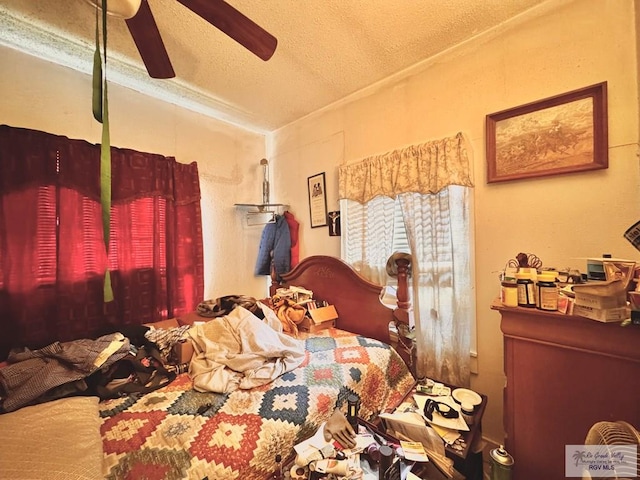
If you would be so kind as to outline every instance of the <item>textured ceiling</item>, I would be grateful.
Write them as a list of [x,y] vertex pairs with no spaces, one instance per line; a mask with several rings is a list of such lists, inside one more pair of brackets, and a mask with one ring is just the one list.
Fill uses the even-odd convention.
[[[176,73],[176,78],[169,80],[155,80],[148,77],[124,21],[110,16],[108,24],[109,80],[259,132],[274,130],[427,59],[443,51],[495,27],[545,1],[537,0],[227,0],[230,4],[275,36],[279,42],[273,58],[264,62],[175,0],[148,0]],[[90,72],[95,32],[95,9],[84,0],[0,0],[0,43],[82,71]]]

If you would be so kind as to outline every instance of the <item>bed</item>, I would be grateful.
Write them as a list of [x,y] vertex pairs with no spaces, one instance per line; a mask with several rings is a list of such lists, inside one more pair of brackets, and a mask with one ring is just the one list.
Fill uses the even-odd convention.
[[274,288],[296,285],[313,291],[313,297],[334,304],[339,316],[335,327],[312,333],[304,333],[305,357],[301,365],[266,385],[246,390],[237,390],[227,394],[195,391],[188,373],[183,373],[167,386],[150,393],[103,401],[98,404],[103,453],[103,472],[106,479],[202,479],[215,480],[232,479],[245,480],[270,478],[276,466],[276,456],[280,455],[285,463],[293,458],[293,445],[311,436],[336,408],[344,410],[347,395],[355,393],[361,398],[360,416],[366,420],[374,420],[380,412],[396,407],[415,382],[404,361],[390,345],[389,323],[393,321],[393,312],[379,302],[380,287],[365,280],[341,260],[326,256],[313,256],[307,258],[275,284]]

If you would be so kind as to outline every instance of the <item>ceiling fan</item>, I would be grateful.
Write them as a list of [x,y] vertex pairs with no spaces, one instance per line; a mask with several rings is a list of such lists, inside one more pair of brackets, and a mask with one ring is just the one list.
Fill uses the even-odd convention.
[[[152,78],[165,79],[175,77],[175,73],[153,15],[147,0],[109,0],[107,4],[107,13],[125,19],[128,28],[149,74]],[[275,51],[277,44],[276,38],[243,14],[223,0],[176,0],[239,43],[264,61],[269,60]],[[86,0],[99,9],[102,4],[101,0]]]

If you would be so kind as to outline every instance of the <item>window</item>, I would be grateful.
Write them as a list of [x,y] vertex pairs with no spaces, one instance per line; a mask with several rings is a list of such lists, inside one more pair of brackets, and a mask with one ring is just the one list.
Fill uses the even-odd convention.
[[[14,347],[40,348],[54,341],[65,341],[99,334],[122,325],[140,325],[195,310],[204,290],[199,180],[196,164],[180,164],[172,158],[112,147],[112,195],[110,240],[108,260],[103,235],[99,172],[99,146],[37,131],[0,126],[0,330],[0,361]],[[103,287],[108,264],[115,300],[104,303]]]
[[342,217],[347,226],[343,233],[343,258],[367,278],[379,284],[393,284],[395,280],[386,276],[386,261],[393,252],[400,251],[412,253],[411,298],[416,326],[418,350],[418,375],[441,379],[448,378],[453,384],[466,384],[470,371],[470,354],[475,343],[475,302],[473,291],[470,228],[470,189],[458,186],[450,186],[435,195],[410,193],[399,195],[396,200],[385,197],[376,197],[363,205],[347,199],[341,201]]
[[[339,166],[339,189],[343,222],[342,257],[370,280],[384,285],[388,280],[383,267],[394,250],[409,247],[412,258],[411,279],[413,293],[412,304],[416,322],[417,374],[464,386],[469,383],[469,340],[475,313],[475,300],[473,296],[470,204],[472,183],[464,135],[460,132],[453,137],[443,138],[369,157],[358,162]],[[396,202],[401,204],[401,224]]]

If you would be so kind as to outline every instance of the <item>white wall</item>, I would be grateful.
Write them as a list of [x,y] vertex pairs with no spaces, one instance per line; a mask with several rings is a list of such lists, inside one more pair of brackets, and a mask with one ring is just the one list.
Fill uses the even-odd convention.
[[[265,155],[265,140],[262,136],[157,100],[116,85],[109,85],[110,132],[112,145],[171,156],[183,163],[197,162],[201,179],[205,272],[205,300],[232,293],[239,293],[261,297],[266,294],[266,277],[252,276],[262,227],[247,227],[243,215],[234,207],[234,203],[254,203],[260,201],[262,172],[259,162]],[[91,77],[0,46],[0,93],[0,122],[11,126],[29,128],[96,143],[100,142],[102,126],[93,119],[91,111]]]
[[[283,200],[301,210],[308,206],[305,177],[324,170],[327,174],[329,211],[337,207],[337,167],[376,154],[462,132],[467,137],[475,176],[475,231],[478,373],[472,380],[472,387],[490,396],[483,426],[486,437],[502,442],[503,349],[499,315],[488,307],[499,292],[498,271],[519,252],[536,253],[546,266],[586,268],[585,257],[610,253],[618,257],[640,259],[640,255],[621,237],[626,228],[639,219],[638,185],[640,181],[638,157],[638,78],[634,8],[634,0],[553,0],[526,15],[416,68],[394,81],[388,81],[281,129],[268,138],[268,154],[276,163],[277,186]],[[487,185],[485,176],[485,115],[604,81],[608,81],[609,168],[605,170]],[[327,228],[310,230],[308,216],[302,215],[303,256],[318,253],[340,255],[339,241],[328,236]]]

